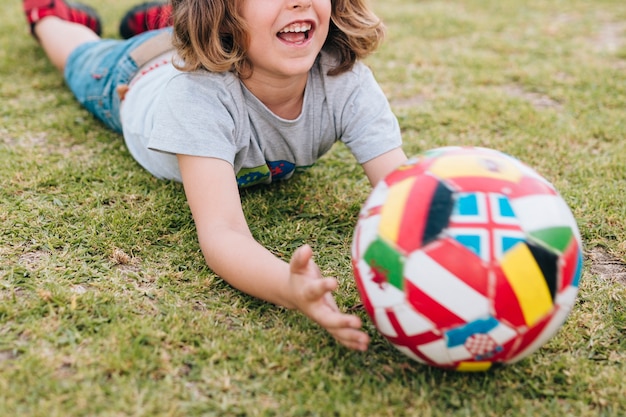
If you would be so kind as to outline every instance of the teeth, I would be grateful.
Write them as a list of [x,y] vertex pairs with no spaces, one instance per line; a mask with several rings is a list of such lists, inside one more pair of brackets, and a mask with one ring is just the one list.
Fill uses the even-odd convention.
[[279,33],[296,32],[305,32],[310,30],[312,25],[309,23],[294,23],[282,29]]

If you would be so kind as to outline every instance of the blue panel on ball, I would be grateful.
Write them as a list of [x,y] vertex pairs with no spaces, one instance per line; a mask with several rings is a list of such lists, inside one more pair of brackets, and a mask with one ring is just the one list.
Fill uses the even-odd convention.
[[500,216],[505,217],[514,218],[515,214],[508,198],[504,196],[500,196],[499,198],[498,196],[498,204],[499,212]]
[[579,247],[577,259],[577,265],[572,284],[572,286],[577,287],[578,287],[580,279],[582,274],[583,264],[583,254]]
[[481,236],[477,235],[469,235],[467,234],[463,235],[459,234],[454,236],[455,240],[456,240],[464,246],[469,249],[474,253],[480,257],[482,252],[481,247]]
[[502,252],[505,253],[520,242],[521,242],[525,241],[521,238],[519,237],[505,236],[501,237]]
[[467,216],[474,216],[479,214],[479,210],[477,198],[477,195],[472,193],[473,194],[464,194],[459,196],[455,208],[455,214]]
[[498,326],[499,324],[498,320],[492,317],[488,317],[488,318],[476,320],[460,327],[455,328],[446,332],[447,346],[451,347],[463,345],[468,338],[475,334],[485,334]]

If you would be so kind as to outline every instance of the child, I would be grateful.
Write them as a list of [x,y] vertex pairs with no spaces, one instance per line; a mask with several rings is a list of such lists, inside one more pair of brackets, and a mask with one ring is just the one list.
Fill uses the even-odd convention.
[[100,20],[92,8],[59,0],[24,0],[23,7],[33,34],[53,64],[63,72],[67,83],[80,103],[112,129],[123,133],[130,154],[156,177],[182,181],[197,230],[200,246],[209,267],[233,286],[246,293],[287,308],[296,308],[327,330],[339,342],[349,348],[366,351],[369,341],[357,316],[340,313],[331,294],[337,287],[336,279],[322,277],[308,244],[297,249],[287,264],[255,241],[248,227],[241,206],[239,187],[290,178],[297,168],[312,166],[339,139],[347,145],[373,185],[406,159],[401,144],[399,126],[384,95],[367,67],[359,61],[377,47],[384,32],[380,21],[361,0],[171,0],[171,4],[147,3],[131,9],[122,22],[122,36],[128,40],[100,39]]

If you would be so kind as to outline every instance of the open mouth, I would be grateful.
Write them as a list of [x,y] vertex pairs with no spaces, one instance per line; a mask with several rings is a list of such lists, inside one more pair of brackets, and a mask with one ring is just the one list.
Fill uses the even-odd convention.
[[308,22],[296,22],[289,25],[282,29],[277,33],[277,37],[283,41],[288,43],[297,44],[301,44],[307,41],[312,33],[313,27],[312,23]]

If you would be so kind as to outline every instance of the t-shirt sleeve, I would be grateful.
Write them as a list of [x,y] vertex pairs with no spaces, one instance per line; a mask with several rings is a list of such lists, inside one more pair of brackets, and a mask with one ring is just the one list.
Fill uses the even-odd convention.
[[233,114],[236,110],[228,93],[220,83],[200,75],[184,73],[172,78],[168,83],[155,106],[154,126],[147,146],[151,149],[167,153],[219,158],[233,164],[236,152],[235,138],[236,132]]
[[342,130],[341,141],[345,143],[360,164],[364,163],[402,145],[401,134],[397,118],[393,113],[387,99],[372,73],[363,63],[357,63],[350,76],[355,77],[352,90],[341,113],[341,126]]

